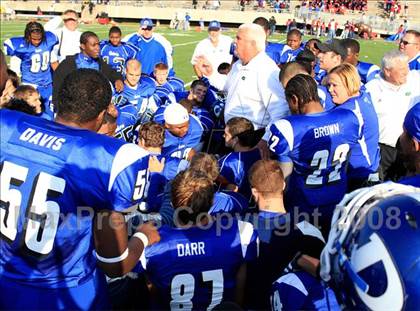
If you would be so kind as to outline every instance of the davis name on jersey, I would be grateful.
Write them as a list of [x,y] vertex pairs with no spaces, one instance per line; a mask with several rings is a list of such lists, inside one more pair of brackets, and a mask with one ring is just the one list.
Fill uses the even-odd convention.
[[0,248],[0,278],[14,282],[46,288],[65,288],[77,286],[93,277],[96,267],[96,260],[92,253],[94,247],[93,243],[92,220],[95,212],[104,209],[122,211],[141,201],[144,195],[148,165],[148,153],[136,145],[124,143],[118,140],[86,130],[71,128],[49,121],[17,112],[1,109],[0,116],[2,121],[1,140],[1,163]]

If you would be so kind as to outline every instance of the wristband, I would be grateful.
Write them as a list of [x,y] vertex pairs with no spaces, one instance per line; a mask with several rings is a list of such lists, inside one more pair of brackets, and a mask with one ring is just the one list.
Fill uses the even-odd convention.
[[95,251],[96,258],[100,261],[104,263],[115,263],[120,262],[127,258],[129,254],[129,252],[128,247],[120,256],[116,257],[108,258],[102,257]]
[[141,240],[144,246],[145,249],[148,246],[149,242],[147,237],[144,233],[140,232],[136,232],[132,237],[133,238],[137,238]]

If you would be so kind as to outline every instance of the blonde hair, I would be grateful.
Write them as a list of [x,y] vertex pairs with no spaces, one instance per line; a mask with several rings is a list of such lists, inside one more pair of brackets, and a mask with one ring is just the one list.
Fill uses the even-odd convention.
[[338,75],[341,80],[346,88],[348,93],[348,96],[353,96],[357,94],[360,90],[361,86],[361,80],[357,70],[356,67],[351,64],[347,63],[343,63],[333,68],[329,73],[329,75],[334,74]]

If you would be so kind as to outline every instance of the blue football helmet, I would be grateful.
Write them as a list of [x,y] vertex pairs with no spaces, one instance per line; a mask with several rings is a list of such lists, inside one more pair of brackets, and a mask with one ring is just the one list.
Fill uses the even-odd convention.
[[337,296],[339,303],[348,308],[362,310],[418,310],[420,306],[420,189],[390,182],[369,188],[359,189],[345,196],[335,211],[332,222],[332,226],[327,244],[321,255],[321,276],[325,281],[329,281]]

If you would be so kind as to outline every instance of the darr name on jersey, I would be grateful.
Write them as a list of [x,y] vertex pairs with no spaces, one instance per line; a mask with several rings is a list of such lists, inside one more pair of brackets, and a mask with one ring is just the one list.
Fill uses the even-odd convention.
[[59,138],[59,137],[40,132],[32,128],[28,128],[20,135],[19,140],[23,141],[37,145],[43,147],[57,151],[59,151],[66,140],[65,138]]
[[192,243],[178,244],[177,245],[177,256],[179,257],[190,256],[201,255],[205,255],[205,243],[203,242],[190,242]]
[[316,128],[314,128],[314,138],[320,138],[326,136],[332,135],[340,133],[340,128],[338,123],[334,123],[336,124],[332,124]]

